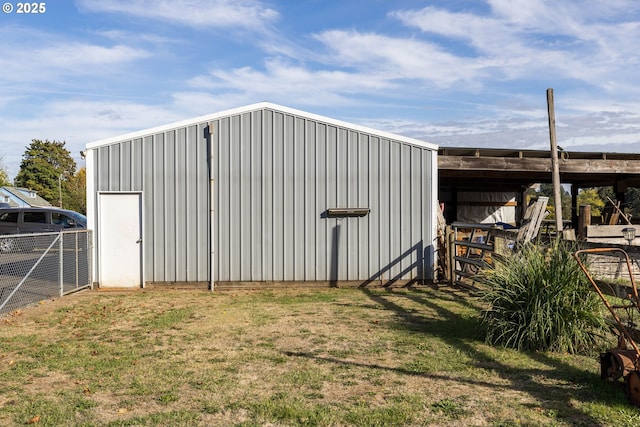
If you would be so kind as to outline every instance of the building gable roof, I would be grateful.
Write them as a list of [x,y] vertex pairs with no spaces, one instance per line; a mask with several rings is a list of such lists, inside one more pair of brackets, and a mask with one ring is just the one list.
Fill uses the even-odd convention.
[[8,197],[9,199],[8,203],[12,206],[18,207],[19,206],[30,206],[34,207],[47,206],[52,206],[49,202],[37,195],[37,192],[33,190],[25,188],[9,186],[0,187],[0,193]]
[[137,139],[151,134],[160,133],[173,129],[187,126],[254,111],[267,109],[310,119],[345,128],[364,133],[375,135],[380,137],[405,143],[433,150],[438,150],[438,145],[419,140],[342,121],[290,108],[267,102],[262,102],[242,107],[227,110],[182,121],[129,133],[92,142],[86,145],[86,149],[93,149],[127,140]]

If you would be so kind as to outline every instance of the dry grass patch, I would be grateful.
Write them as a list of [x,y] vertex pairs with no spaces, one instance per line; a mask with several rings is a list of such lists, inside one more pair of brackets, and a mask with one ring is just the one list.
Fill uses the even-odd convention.
[[531,354],[487,346],[482,342],[477,301],[467,295],[444,289],[421,288],[408,290],[319,289],[242,292],[165,291],[107,292],[87,291],[39,305],[0,319],[0,424],[11,425],[37,420],[38,425],[239,425],[317,425],[324,426],[367,425],[393,426],[406,425],[554,425],[638,425],[640,412],[627,404],[620,390],[600,382],[596,357],[571,356],[549,353]]

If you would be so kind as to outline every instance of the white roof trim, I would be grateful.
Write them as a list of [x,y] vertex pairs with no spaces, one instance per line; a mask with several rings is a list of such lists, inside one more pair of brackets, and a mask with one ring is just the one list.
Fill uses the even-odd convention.
[[322,116],[266,102],[262,102],[242,107],[227,110],[186,120],[125,134],[96,141],[86,144],[86,149],[89,150],[123,141],[132,140],[178,128],[214,120],[225,117],[262,109],[269,109],[331,124],[336,126],[349,128],[359,132],[371,134],[384,138],[390,139],[433,150],[438,150],[438,146],[435,144],[399,135]]

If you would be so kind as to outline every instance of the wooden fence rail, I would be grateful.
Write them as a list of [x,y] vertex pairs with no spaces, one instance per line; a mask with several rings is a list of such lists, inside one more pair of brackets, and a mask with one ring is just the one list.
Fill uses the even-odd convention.
[[[475,224],[454,222],[447,230],[447,258],[444,270],[445,280],[454,285],[466,287],[474,287],[474,278],[480,269],[491,264],[496,255],[503,255],[513,250],[517,241],[515,233],[511,231],[502,229],[491,224]],[[591,273],[599,280],[617,282],[625,280],[630,281],[631,277],[625,277],[625,268],[620,264],[624,261],[617,257],[604,254],[590,255],[588,263]],[[632,271],[633,279],[636,283],[640,283],[640,246],[634,246],[605,242],[595,242],[577,241],[575,250],[590,248],[620,248],[627,252],[632,262]]]
[[449,255],[448,266],[448,278],[452,284],[463,286],[467,286],[480,269],[490,263],[493,255],[496,251],[496,232],[501,229],[492,224],[479,224],[461,223],[455,222],[451,226],[447,241],[450,243],[447,252]]

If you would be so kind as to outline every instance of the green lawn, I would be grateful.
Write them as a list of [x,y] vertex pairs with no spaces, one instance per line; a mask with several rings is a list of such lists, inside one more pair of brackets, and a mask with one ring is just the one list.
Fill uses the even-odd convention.
[[354,426],[488,426],[640,426],[640,410],[628,404],[619,386],[600,381],[597,355],[579,356],[549,353],[523,353],[484,345],[479,324],[479,303],[467,294],[449,289],[422,288],[407,290],[317,289],[228,292],[183,291],[83,292],[28,308],[0,319],[0,425],[170,426],[260,426],[265,425]]

